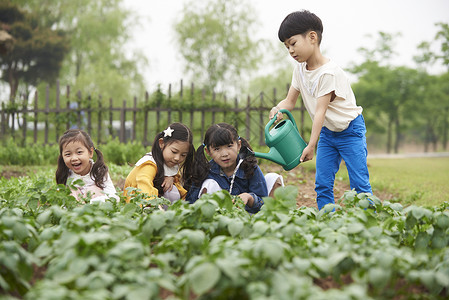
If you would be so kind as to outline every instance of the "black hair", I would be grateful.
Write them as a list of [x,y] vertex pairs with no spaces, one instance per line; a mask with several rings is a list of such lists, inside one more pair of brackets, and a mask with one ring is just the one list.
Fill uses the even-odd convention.
[[[231,125],[227,123],[219,123],[209,127],[205,134],[204,141],[202,145],[198,147],[195,157],[192,178],[192,183],[198,186],[200,186],[207,177],[210,169],[210,164],[206,157],[204,149],[206,148],[217,147],[230,144],[236,142],[240,139],[241,141],[241,152],[246,147],[252,150],[251,146],[246,139],[239,137],[237,130]],[[242,162],[241,167],[244,171],[246,179],[254,175],[255,166],[257,165],[257,159],[254,157],[248,157]]]
[[176,141],[189,142],[189,148],[188,153],[184,162],[180,168],[181,178],[183,186],[188,190],[190,187],[189,181],[191,174],[193,162],[193,158],[195,150],[193,144],[193,136],[191,130],[184,124],[176,122],[169,125],[168,127],[173,130],[170,135],[167,134],[163,131],[157,134],[152,145],[152,154],[157,166],[157,172],[153,182],[154,187],[157,187],[159,196],[164,195],[162,184],[164,180],[164,160],[162,150],[159,144],[159,139],[163,138],[164,145],[167,146]]
[[105,178],[108,172],[108,168],[104,161],[103,155],[100,150],[96,149],[91,138],[85,131],[78,129],[71,129],[64,132],[64,133],[59,140],[59,155],[58,157],[56,174],[55,175],[57,184],[66,184],[69,173],[69,169],[66,165],[62,154],[64,146],[70,143],[75,142],[80,142],[87,148],[90,153],[92,148],[97,155],[97,159],[93,165],[90,172],[90,176],[94,181],[96,186],[103,189],[106,178]]
[[318,44],[322,43],[321,42],[323,30],[323,25],[321,19],[317,16],[309,11],[305,10],[301,10],[289,14],[282,22],[279,29],[278,33],[279,41],[284,42],[291,37],[299,34],[303,35],[311,31],[315,31],[318,36]]

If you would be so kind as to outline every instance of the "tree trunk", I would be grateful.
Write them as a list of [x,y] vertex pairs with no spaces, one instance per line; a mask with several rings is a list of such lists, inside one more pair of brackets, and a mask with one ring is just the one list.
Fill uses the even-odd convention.
[[424,148],[424,152],[427,153],[428,151],[430,133],[430,122],[431,121],[427,120],[426,130],[425,131]]
[[8,82],[10,89],[10,100],[11,102],[14,98],[15,99],[18,88],[19,81],[17,76],[16,73],[16,66],[12,64],[8,65]]
[[394,149],[395,153],[397,153],[399,152],[400,138],[401,138],[400,133],[400,127],[399,116],[397,115],[395,119],[395,144]]
[[387,137],[387,153],[389,153],[391,152],[392,136],[392,122],[391,118],[388,122]]
[[449,109],[447,106],[444,111],[443,118],[443,133],[442,142],[443,150],[447,150],[448,129],[448,115]]

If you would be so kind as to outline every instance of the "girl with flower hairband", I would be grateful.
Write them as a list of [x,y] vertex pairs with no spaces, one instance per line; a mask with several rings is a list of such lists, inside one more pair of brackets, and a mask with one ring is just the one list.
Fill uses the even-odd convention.
[[185,179],[190,177],[190,173],[192,169],[194,150],[192,132],[188,127],[181,123],[172,123],[163,131],[157,134],[154,140],[151,151],[143,156],[136,164],[127,177],[124,186],[124,194],[128,203],[134,192],[130,192],[126,189],[131,187],[139,190],[150,198],[163,197],[173,202],[180,199],[184,199],[187,193],[185,186]]

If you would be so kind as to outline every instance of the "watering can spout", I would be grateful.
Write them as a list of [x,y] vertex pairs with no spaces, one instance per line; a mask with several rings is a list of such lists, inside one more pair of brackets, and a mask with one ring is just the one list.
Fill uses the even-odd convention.
[[256,152],[254,154],[255,157],[266,159],[276,163],[280,165],[285,165],[285,161],[280,154],[275,148],[270,148],[270,150],[268,153]]

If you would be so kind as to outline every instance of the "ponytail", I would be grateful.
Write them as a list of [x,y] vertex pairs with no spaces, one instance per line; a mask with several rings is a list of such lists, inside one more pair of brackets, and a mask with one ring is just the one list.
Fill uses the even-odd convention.
[[[250,178],[254,175],[254,171],[257,164],[257,160],[254,156],[250,156],[245,158],[241,165],[242,169],[244,170],[245,176],[248,180]],[[253,150],[247,140],[241,137],[240,136],[241,144],[241,152],[244,151],[245,147],[249,148],[251,151]]]
[[95,162],[92,167],[90,175],[93,180],[95,181],[95,185],[100,188],[102,189],[105,187],[104,182],[105,184],[107,174],[108,172],[108,168],[105,163],[103,155],[101,151],[95,148],[94,149],[95,154],[96,152],[97,158]]
[[205,150],[206,147],[204,143],[203,144],[199,146],[195,154],[194,158],[194,162],[193,164],[191,180],[194,185],[199,186],[201,185],[203,181],[207,178],[210,168],[210,164],[206,157],[205,152],[204,154]]
[[154,140],[151,153],[156,163],[157,167],[157,172],[153,181],[153,184],[155,188],[157,188],[159,196],[162,196],[164,193],[163,189],[162,184],[164,181],[165,174],[164,171],[164,160],[162,150],[160,147],[159,143],[159,139],[164,137],[163,136],[163,132],[159,132],[156,136]]
[[57,165],[57,169],[55,175],[56,183],[66,185],[68,176],[69,176],[69,169],[66,165],[64,161],[63,157],[61,154],[58,156]]

